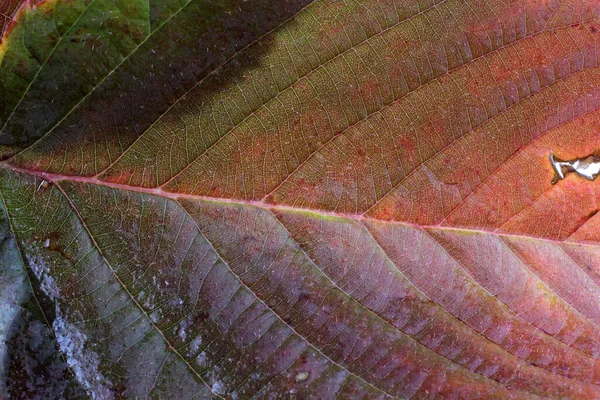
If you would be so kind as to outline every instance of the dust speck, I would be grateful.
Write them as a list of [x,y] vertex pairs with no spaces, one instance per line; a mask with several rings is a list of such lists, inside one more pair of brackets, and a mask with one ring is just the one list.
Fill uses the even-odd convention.
[[307,377],[309,376],[308,372],[302,371],[303,372],[299,372],[295,377],[295,381],[298,382],[302,382],[309,378]]

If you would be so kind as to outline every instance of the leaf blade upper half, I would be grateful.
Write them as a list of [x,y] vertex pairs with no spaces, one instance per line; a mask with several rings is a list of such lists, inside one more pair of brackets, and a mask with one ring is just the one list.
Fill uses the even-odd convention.
[[[132,2],[56,1],[22,8],[0,49],[2,115],[0,183],[5,221],[1,287],[35,295],[42,325],[52,332],[66,366],[64,380],[74,379],[91,398],[263,398],[292,396],[324,398],[535,398],[595,398],[600,393],[600,291],[597,183],[570,175],[553,186],[549,152],[568,160],[594,153],[600,146],[598,100],[599,6],[592,2],[481,1],[399,2],[390,0],[253,2],[169,1]],[[3,318],[1,328],[10,332],[20,325]],[[6,314],[18,315],[22,294]]]

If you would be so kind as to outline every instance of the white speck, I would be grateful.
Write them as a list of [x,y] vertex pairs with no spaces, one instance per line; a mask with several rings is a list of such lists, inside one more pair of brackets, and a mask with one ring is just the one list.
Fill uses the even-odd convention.
[[297,382],[301,382],[305,381],[308,377],[309,376],[308,372],[306,372],[302,371],[304,372],[299,372],[295,377],[295,381]]
[[48,237],[44,242],[44,247],[47,248],[50,246],[50,240]]

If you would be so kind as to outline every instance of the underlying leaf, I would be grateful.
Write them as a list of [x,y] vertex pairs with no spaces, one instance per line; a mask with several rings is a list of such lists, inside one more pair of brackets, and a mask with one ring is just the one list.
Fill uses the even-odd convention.
[[91,398],[205,398],[209,397],[416,398],[594,398],[600,396],[600,253],[599,184],[570,175],[553,186],[550,152],[565,160],[586,157],[600,147],[599,85],[600,7],[595,1],[395,1],[391,0],[303,1],[55,1],[22,10],[0,53],[1,147],[0,188],[3,206],[0,287],[20,294],[15,304],[2,297],[0,330],[30,292],[49,301],[39,305],[73,376]]
[[2,265],[0,272],[0,286],[2,290],[0,293],[0,394],[6,396],[6,384],[5,380],[6,376],[4,361],[6,357],[8,329],[16,314],[19,312],[20,306],[29,290],[26,278],[24,267],[20,259],[14,238],[10,231],[4,205],[0,210],[0,265]]

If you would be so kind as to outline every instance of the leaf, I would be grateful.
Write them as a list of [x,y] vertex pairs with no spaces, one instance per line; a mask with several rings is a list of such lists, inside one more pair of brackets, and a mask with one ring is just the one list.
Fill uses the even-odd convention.
[[62,373],[53,392],[95,398],[461,398],[595,398],[600,396],[600,285],[599,184],[570,173],[554,185],[550,153],[563,160],[583,159],[599,149],[599,7],[595,2],[561,1],[310,1],[55,1],[21,9],[0,50],[0,179],[1,207],[0,336],[8,359],[4,391],[22,397],[18,360],[40,358],[29,325],[52,332],[51,344],[61,351],[50,358]]
[[0,3],[0,37],[2,37],[10,22],[21,6],[26,1],[20,0],[5,0]]

